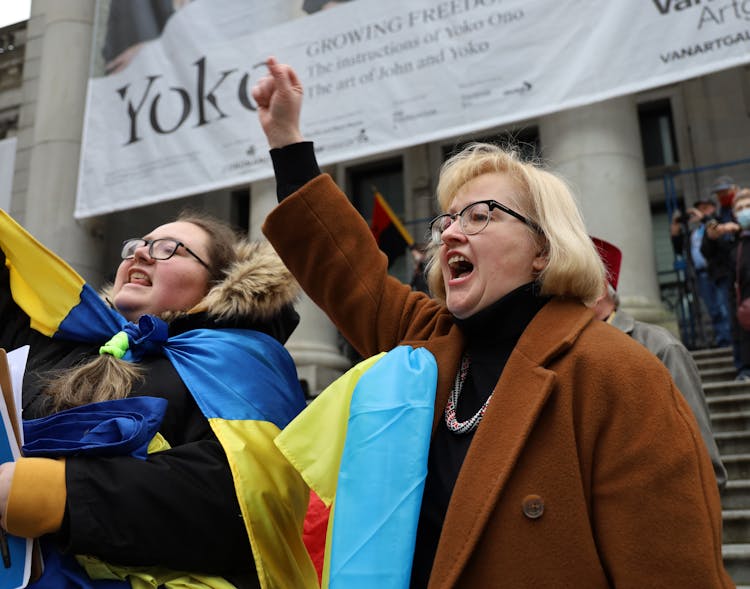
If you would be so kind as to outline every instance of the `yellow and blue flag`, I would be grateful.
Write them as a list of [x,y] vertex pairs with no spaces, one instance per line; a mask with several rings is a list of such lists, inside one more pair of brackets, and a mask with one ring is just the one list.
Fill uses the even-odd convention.
[[307,485],[274,445],[273,439],[306,405],[292,358],[279,342],[263,333],[240,329],[196,329],[169,338],[167,326],[158,318],[145,316],[136,324],[130,323],[112,308],[65,262],[42,245],[0,209],[0,248],[4,252],[12,299],[28,317],[32,328],[51,338],[103,345],[122,332],[127,349],[124,360],[137,361],[143,353],[160,353],[168,357],[208,420],[227,454],[262,589],[277,589],[317,587],[317,576],[301,538],[301,531],[309,497]]
[[419,515],[427,470],[427,460],[433,417],[437,372],[436,360],[427,349],[399,346],[391,351],[368,359],[358,364],[331,385],[277,437],[276,444],[300,472],[311,488],[331,510],[326,541],[326,551],[322,576],[322,588],[339,589],[355,587],[359,589],[408,589]]

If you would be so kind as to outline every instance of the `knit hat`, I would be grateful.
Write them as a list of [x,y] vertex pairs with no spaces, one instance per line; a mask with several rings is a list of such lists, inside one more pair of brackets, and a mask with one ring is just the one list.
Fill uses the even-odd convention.
[[617,290],[622,257],[622,253],[620,249],[614,245],[602,239],[591,237],[592,240],[604,264],[607,274],[607,278],[613,289]]

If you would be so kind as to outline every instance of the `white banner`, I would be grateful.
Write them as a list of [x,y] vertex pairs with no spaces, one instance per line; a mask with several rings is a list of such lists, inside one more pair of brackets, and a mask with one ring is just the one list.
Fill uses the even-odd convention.
[[15,161],[17,145],[17,137],[12,137],[0,141],[0,209],[10,212]]
[[322,165],[481,130],[667,84],[750,62],[750,0],[728,2],[721,0],[449,0],[355,0],[306,16],[299,8],[301,0],[258,3],[245,0],[194,0],[171,16],[160,37],[144,44],[123,71],[89,81],[76,216],[85,217],[246,183],[272,175],[266,144],[249,94],[256,79],[265,73],[264,60],[269,54],[295,66],[306,90],[302,124],[305,137],[314,141]]

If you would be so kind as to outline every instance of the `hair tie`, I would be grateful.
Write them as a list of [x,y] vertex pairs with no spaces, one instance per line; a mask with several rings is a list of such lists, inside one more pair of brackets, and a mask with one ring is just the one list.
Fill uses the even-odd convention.
[[113,356],[116,358],[121,359],[129,349],[129,340],[128,335],[125,331],[121,331],[116,334],[105,344],[99,348],[99,355],[108,354]]

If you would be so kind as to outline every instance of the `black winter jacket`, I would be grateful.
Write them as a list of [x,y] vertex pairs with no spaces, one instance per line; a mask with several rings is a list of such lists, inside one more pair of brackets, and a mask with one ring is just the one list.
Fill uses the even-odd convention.
[[[159,431],[173,448],[150,456],[144,461],[128,457],[101,458],[73,457],[66,460],[67,501],[63,525],[54,538],[64,551],[76,554],[91,554],[109,562],[125,565],[160,565],[176,569],[224,576],[239,587],[258,587],[252,552],[235,492],[235,486],[224,451],[192,396],[167,357],[153,356],[142,359],[143,379],[137,383],[129,396],[146,395],[167,398],[168,406]],[[179,316],[170,322],[170,336],[196,328],[237,327],[262,331],[284,343],[300,320],[292,305],[299,289],[269,244],[241,244],[238,248],[239,259],[222,284],[215,286],[202,302],[203,312]],[[0,347],[10,350],[29,343],[30,350],[23,390],[23,419],[37,418],[48,413],[48,397],[42,393],[51,371],[64,370],[98,355],[98,347],[48,338],[32,329],[28,318],[10,296],[9,277],[4,255],[0,250]],[[244,283],[261,266],[272,265],[274,272],[254,276],[251,287]]]

